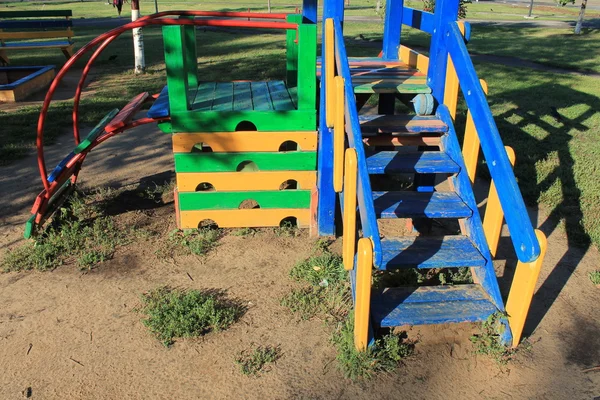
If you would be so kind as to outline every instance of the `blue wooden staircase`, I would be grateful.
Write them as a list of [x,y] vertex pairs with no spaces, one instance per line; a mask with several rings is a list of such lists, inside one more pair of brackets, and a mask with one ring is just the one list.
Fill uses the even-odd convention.
[[[318,61],[321,83],[318,225],[321,233],[328,231],[337,191],[343,217],[344,265],[350,271],[355,305],[355,344],[359,350],[364,349],[372,336],[373,328],[483,321],[497,313],[499,338],[506,345],[518,343],[533,290],[517,298],[527,307],[515,307],[518,322],[511,324],[501,295],[488,244],[491,234],[485,231],[475,198],[472,181],[454,125],[459,83],[475,124],[478,143],[488,163],[491,176],[498,189],[490,196],[497,196],[502,209],[509,210],[506,218],[520,262],[539,269],[541,248],[530,222],[509,162],[469,56],[464,47],[465,26],[456,24],[456,15],[450,19],[406,8],[397,0],[388,0],[386,12],[398,12],[399,7],[414,17],[403,23],[422,28],[432,34],[432,59],[400,48],[400,31],[386,22],[382,55],[378,58],[347,58],[339,9],[324,6],[323,58]],[[402,269],[443,270],[467,267],[471,273],[473,283],[388,287],[372,287],[372,270],[381,275]],[[398,99],[407,104],[407,96],[426,101],[430,105],[423,116],[422,108],[415,106],[418,115],[396,112]],[[416,229],[396,234],[382,228],[386,222],[399,219],[410,220]],[[446,77],[447,61],[451,56],[456,66],[454,82]],[[364,107],[370,96],[376,96],[378,100],[376,115]],[[413,176],[410,186],[402,183],[398,176]],[[453,6],[453,0],[440,0],[439,8]],[[456,229],[431,229],[434,221],[436,226],[455,225]],[[499,215],[498,225],[502,225],[502,210],[490,211]],[[513,340],[512,325],[517,327],[517,339]],[[395,32],[398,36],[395,43],[389,38]]]

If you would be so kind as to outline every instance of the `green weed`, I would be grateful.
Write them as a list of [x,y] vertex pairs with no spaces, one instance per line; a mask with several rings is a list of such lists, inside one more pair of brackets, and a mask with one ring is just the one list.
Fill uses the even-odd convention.
[[234,230],[230,233],[234,236],[253,236],[256,232],[256,230],[252,228],[244,227],[246,228],[242,228]]
[[361,378],[370,379],[376,372],[389,371],[393,371],[403,359],[411,355],[414,349],[414,344],[405,341],[401,335],[391,333],[378,340],[364,352],[360,352],[356,350],[354,342],[353,323],[351,315],[345,322],[341,323],[332,335],[331,340],[336,347],[337,351],[336,359],[339,367],[346,377],[355,380]]
[[262,372],[268,372],[268,365],[278,360],[281,356],[281,350],[279,346],[259,346],[250,351],[242,351],[236,360],[236,363],[240,366],[241,372],[245,375],[253,375],[255,376]]
[[501,322],[502,314],[496,313],[489,316],[481,325],[481,333],[471,336],[470,340],[475,345],[475,353],[489,356],[500,365],[506,365],[512,358],[516,350],[507,347],[502,344],[500,340],[500,334],[505,328]]
[[166,241],[159,246],[155,253],[160,258],[173,257],[179,255],[187,255],[191,254],[200,256],[205,254],[216,246],[220,235],[219,230],[206,228],[195,230],[181,230],[177,229],[170,232]]
[[284,221],[281,225],[280,227],[274,229],[275,234],[280,237],[290,237],[288,238],[298,237],[301,233],[300,229],[293,223],[289,221]]
[[342,257],[324,250],[321,254],[314,255],[303,261],[295,265],[290,272],[290,277],[299,282],[303,281],[315,286],[320,286],[325,287],[331,285],[336,285],[346,280],[347,274],[343,266]]
[[175,338],[188,338],[201,336],[212,331],[220,331],[226,329],[240,318],[244,311],[243,307],[236,302],[225,299],[222,292],[193,290],[173,289],[166,287],[161,287],[142,295],[142,306],[139,311],[147,317],[141,321],[167,347],[173,343]]
[[589,273],[589,278],[594,285],[600,285],[600,270],[598,270]]
[[81,194],[74,192],[62,208],[57,211],[51,222],[37,236],[33,242],[29,242],[8,252],[3,259],[1,264],[4,271],[18,271],[35,269],[41,271],[49,270],[68,262],[73,261],[81,268],[91,268],[97,264],[112,258],[116,247],[126,243],[127,233],[115,225],[114,221],[108,217],[99,216],[96,207],[88,205]]

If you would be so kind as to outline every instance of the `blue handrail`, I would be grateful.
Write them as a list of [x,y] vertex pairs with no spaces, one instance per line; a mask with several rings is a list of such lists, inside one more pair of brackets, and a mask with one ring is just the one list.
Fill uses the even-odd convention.
[[345,119],[346,129],[349,147],[356,149],[357,159],[357,199],[360,219],[362,225],[363,237],[368,237],[373,241],[374,267],[378,268],[381,264],[382,257],[381,244],[373,200],[369,176],[367,169],[366,158],[363,145],[362,136],[351,76],[349,63],[343,37],[343,33],[341,24],[339,18],[334,18],[335,46],[335,58],[337,69],[337,74],[344,78],[345,106]]
[[496,186],[499,198],[512,239],[518,259],[523,262],[531,262],[538,258],[541,252],[539,243],[533,228],[502,141],[474,67],[465,45],[463,37],[456,22],[448,24],[443,36],[445,45],[455,67],[463,94],[473,119],[481,144],[482,151],[485,157],[493,181]]

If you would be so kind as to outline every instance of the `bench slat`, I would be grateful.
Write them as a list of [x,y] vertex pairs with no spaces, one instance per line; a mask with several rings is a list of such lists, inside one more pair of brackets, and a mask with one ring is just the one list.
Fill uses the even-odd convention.
[[69,41],[47,41],[45,42],[20,42],[6,43],[0,47],[1,50],[17,50],[37,48],[65,48],[73,45],[73,43]]
[[42,17],[72,17],[72,10],[35,10],[33,11],[0,11],[0,19],[9,18],[19,18]]
[[65,37],[70,38],[74,36],[74,31],[70,30],[56,30],[54,31],[36,31],[14,32],[4,32],[0,31],[0,40],[30,39],[58,38]]
[[0,29],[35,29],[58,28],[65,28],[72,27],[72,20],[28,20],[16,21],[4,20],[0,21]]

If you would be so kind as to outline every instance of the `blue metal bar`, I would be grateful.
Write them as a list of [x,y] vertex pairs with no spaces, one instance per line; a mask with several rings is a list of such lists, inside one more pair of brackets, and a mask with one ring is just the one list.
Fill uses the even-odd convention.
[[457,73],[462,91],[471,114],[480,139],[482,151],[485,157],[492,178],[496,186],[499,198],[518,258],[521,262],[532,262],[540,255],[540,246],[531,223],[510,163],[487,101],[464,42],[463,37],[456,23],[448,24],[443,36]]
[[341,23],[339,19],[334,18],[335,42],[335,50],[336,64],[338,75],[344,78],[345,106],[345,122],[349,147],[354,148],[357,154],[357,165],[358,169],[357,178],[357,199],[360,217],[363,233],[363,237],[368,237],[373,241],[374,247],[374,267],[377,268],[381,265],[382,255],[381,247],[369,176],[367,169],[366,160],[363,144],[362,137],[352,82],[347,54],[344,43]]
[[414,9],[408,7],[404,7],[402,15],[402,24],[415,28],[430,34],[433,34],[434,24],[434,14],[429,12]]
[[390,60],[398,60],[398,52],[400,44],[400,40],[403,17],[403,0],[387,0],[386,7],[383,41],[383,59]]
[[454,23],[458,17],[458,0],[437,0],[435,5],[434,20],[429,59],[429,68],[427,76],[427,83],[432,90],[432,94],[439,104],[443,104],[444,98],[447,61],[447,50],[445,46],[444,36],[446,28],[450,23]]
[[312,23],[317,24],[317,0],[303,0],[302,13],[303,19],[303,23]]

